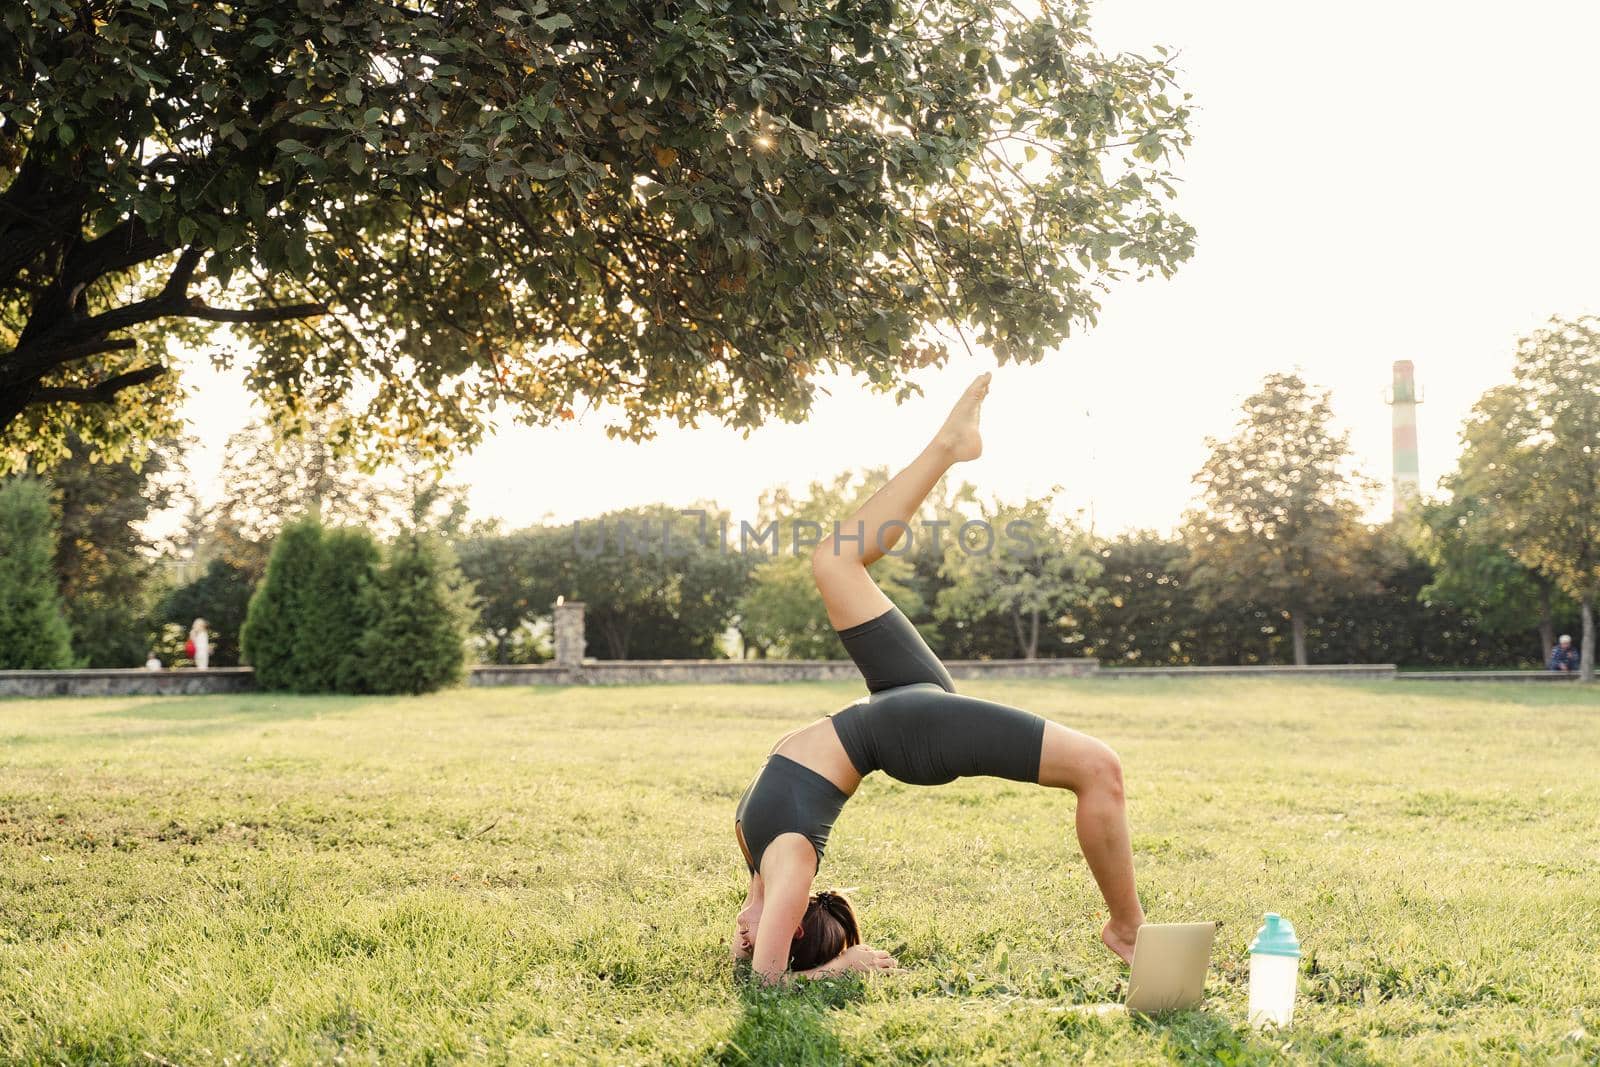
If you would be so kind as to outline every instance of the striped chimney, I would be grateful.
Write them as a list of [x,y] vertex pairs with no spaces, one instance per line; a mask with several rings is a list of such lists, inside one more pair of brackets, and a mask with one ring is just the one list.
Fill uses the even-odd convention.
[[1420,478],[1417,434],[1416,405],[1423,400],[1415,385],[1413,362],[1409,360],[1398,360],[1393,363],[1393,381],[1387,400],[1392,409],[1393,441],[1393,483],[1394,489],[1393,512],[1396,517],[1403,514],[1420,495]]

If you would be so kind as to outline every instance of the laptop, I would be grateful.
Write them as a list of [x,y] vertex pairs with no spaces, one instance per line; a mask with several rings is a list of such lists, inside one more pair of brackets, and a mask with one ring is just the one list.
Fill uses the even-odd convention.
[[1147,1014],[1194,1009],[1201,1005],[1217,924],[1213,922],[1195,923],[1144,924],[1137,934],[1126,999],[1126,1009]]

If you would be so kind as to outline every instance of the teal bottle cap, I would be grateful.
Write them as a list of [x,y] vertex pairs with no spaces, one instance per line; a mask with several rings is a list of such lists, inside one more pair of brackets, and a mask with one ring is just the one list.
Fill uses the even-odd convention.
[[1293,925],[1276,913],[1265,913],[1263,926],[1259,929],[1249,948],[1249,952],[1298,958],[1301,954],[1300,947]]

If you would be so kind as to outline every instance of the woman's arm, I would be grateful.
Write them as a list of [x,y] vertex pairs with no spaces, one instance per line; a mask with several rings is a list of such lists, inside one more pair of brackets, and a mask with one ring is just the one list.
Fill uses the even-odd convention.
[[[769,844],[763,856],[760,875],[763,886],[763,906],[751,960],[753,972],[765,983],[773,984],[787,977],[792,944],[809,902],[811,882],[815,871],[815,856],[809,841],[799,834],[783,834]],[[809,865],[803,868],[799,850],[802,846],[809,856]]]
[[896,960],[887,952],[862,944],[853,946],[825,964],[797,973],[798,977],[817,979],[834,977],[854,971],[891,970],[896,968]]

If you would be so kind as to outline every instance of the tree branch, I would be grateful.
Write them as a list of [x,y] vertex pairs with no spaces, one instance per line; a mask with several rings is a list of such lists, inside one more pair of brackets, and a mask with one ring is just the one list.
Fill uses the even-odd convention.
[[111,351],[130,350],[136,347],[136,342],[131,339],[99,339],[66,346],[55,350],[52,354],[57,366],[93,355]]
[[211,307],[194,298],[180,309],[175,310],[174,314],[215,322],[240,323],[257,323],[281,321],[322,315],[328,313],[327,305],[320,303],[310,303],[251,309],[228,309]]
[[[34,391],[32,399],[37,402],[105,403],[111,402],[117,394],[127,389],[147,383],[167,373],[168,368],[160,365],[152,365],[121,374],[90,387],[55,387],[39,388]],[[133,347],[130,341],[123,347]]]

